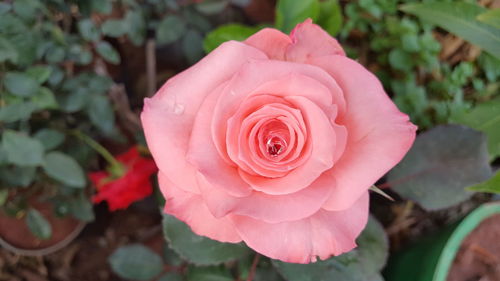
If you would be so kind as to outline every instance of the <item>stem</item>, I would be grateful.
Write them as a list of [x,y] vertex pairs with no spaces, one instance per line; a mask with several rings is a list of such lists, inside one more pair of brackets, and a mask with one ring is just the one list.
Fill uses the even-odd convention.
[[87,135],[78,130],[71,130],[71,134],[78,138],[84,142],[97,152],[113,167],[122,167],[122,164],[116,160],[112,154],[105,148],[97,142]]
[[146,44],[146,57],[147,79],[147,96],[151,98],[154,94],[156,90],[156,57],[155,40],[153,39],[148,39],[147,43]]
[[258,263],[260,258],[260,254],[256,253],[256,255],[254,257],[249,273],[247,280],[248,281],[253,281],[255,275],[256,269]]

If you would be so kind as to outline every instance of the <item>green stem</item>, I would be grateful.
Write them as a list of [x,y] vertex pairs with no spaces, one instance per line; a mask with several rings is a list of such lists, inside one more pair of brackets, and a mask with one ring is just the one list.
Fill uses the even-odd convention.
[[97,152],[109,163],[111,167],[114,167],[123,169],[123,165],[115,159],[115,157],[105,148],[97,142],[87,135],[78,130],[71,130],[71,134],[72,134],[84,142]]

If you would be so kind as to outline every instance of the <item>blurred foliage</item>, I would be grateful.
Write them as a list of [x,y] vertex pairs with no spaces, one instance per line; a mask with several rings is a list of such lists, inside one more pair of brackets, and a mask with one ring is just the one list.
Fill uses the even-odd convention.
[[[38,237],[46,239],[51,237],[50,225],[41,213],[29,207],[28,201],[40,198],[53,204],[55,216],[72,215],[79,219],[88,221],[93,219],[91,204],[84,188],[87,184],[84,168],[88,167],[92,154],[88,149],[82,156],[82,145],[68,134],[68,130],[77,129],[93,135],[104,135],[111,136],[114,132],[114,116],[111,104],[106,95],[112,81],[109,77],[99,74],[92,66],[99,57],[96,47],[107,44],[86,14],[80,13],[81,5],[78,1],[60,1],[16,0],[0,2],[0,120],[1,136],[0,155],[0,188],[8,199],[3,202],[3,210],[12,215],[27,214],[25,219],[30,230]],[[101,108],[101,113],[96,113],[95,107]]]
[[[415,182],[402,183],[394,189],[430,209],[448,207],[469,196],[462,188],[488,176],[490,165],[500,154],[499,124],[500,60],[495,57],[498,46],[490,43],[486,48],[482,38],[462,27],[455,20],[458,14],[496,36],[498,29],[498,11],[479,7],[474,0],[366,0],[348,1],[326,0],[277,0],[274,25],[256,22],[242,15],[249,0],[9,0],[0,3],[0,207],[9,215],[23,217],[31,231],[41,239],[50,238],[52,231],[47,219],[28,203],[32,196],[52,203],[57,216],[70,215],[84,221],[94,220],[86,172],[98,165],[96,153],[74,136],[76,131],[96,139],[119,141],[124,138],[116,121],[114,105],[108,94],[118,79],[109,74],[113,69],[124,68],[133,56],[123,50],[128,49],[144,51],[147,42],[155,42],[157,57],[182,58],[183,67],[198,61],[203,55],[228,40],[243,40],[264,27],[274,27],[288,33],[298,23],[310,18],[342,43],[350,57],[358,60],[378,76],[397,105],[422,130],[434,129],[419,135],[414,150],[401,164],[417,169],[421,166],[438,165],[440,172],[417,178],[426,182],[415,189]],[[253,262],[256,266],[254,281],[283,280],[280,274],[290,280],[315,277],[319,280],[329,274],[335,274],[341,280],[381,280],[380,272],[388,253],[388,244],[382,228],[373,218],[358,242],[360,247],[351,253],[306,266],[273,262],[266,258],[256,258],[244,245],[224,244],[193,234],[186,225],[167,215],[164,220],[164,233],[169,245],[161,256],[138,244],[118,249],[109,259],[112,268],[121,277],[133,280],[244,280],[248,278]],[[475,191],[498,192],[498,172],[492,179],[469,188]],[[456,131],[448,132],[450,126],[437,126],[448,123],[463,124],[476,130],[452,126]],[[399,167],[388,178],[414,173]],[[453,32],[489,52],[484,52],[447,32]],[[431,18],[425,9],[424,5],[436,5]],[[470,182],[461,177],[465,174],[476,177]],[[454,4],[453,14],[442,7]],[[165,273],[165,262],[175,270]],[[448,23],[438,16],[452,17]],[[429,188],[442,193],[430,193]]]
[[[444,51],[441,43],[447,35],[435,30],[433,26],[412,16],[403,14],[397,10],[400,5],[420,1],[382,0],[361,0],[346,4],[345,11],[347,19],[341,34],[342,39],[368,45],[365,49],[361,48],[353,49],[348,53],[354,57],[362,56],[371,60],[365,63],[373,70],[382,81],[386,89],[390,90],[394,96],[394,100],[400,109],[410,115],[412,121],[418,125],[420,129],[427,129],[436,125],[450,122],[453,116],[462,114],[478,103],[492,99],[499,94],[500,82],[498,84],[500,60],[486,53],[470,57],[464,55],[457,61],[449,62],[443,55]],[[448,35],[450,45],[458,42]]]
[[[123,48],[144,48],[148,39],[156,39],[158,49],[168,45],[179,45],[186,63],[194,63],[203,56],[202,41],[203,35],[213,27],[208,17],[228,8],[230,1],[214,1],[213,5],[188,1],[158,0],[13,0],[0,2],[0,189],[3,199],[0,205],[8,214],[23,216],[29,206],[28,201],[34,198],[52,203],[56,216],[71,215],[81,220],[88,221],[94,219],[86,175],[88,170],[97,166],[97,154],[77,137],[73,132],[78,132],[96,139],[107,139],[113,142],[123,142],[122,130],[117,127],[113,103],[107,95],[115,83],[110,73],[114,66],[124,67]],[[30,222],[40,220],[39,225],[45,219],[41,216],[31,216]]]
[[495,173],[495,175],[488,180],[484,182],[469,187],[468,190],[470,191],[491,193],[500,194],[500,170]]

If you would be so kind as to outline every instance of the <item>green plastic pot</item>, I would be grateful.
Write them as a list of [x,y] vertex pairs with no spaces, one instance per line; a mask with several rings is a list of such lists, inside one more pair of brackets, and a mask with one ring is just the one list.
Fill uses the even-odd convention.
[[500,202],[484,204],[476,209],[459,222],[448,227],[440,233],[426,237],[406,250],[396,254],[392,255],[384,273],[387,281],[446,281],[450,268],[459,249],[464,239],[484,220],[496,214],[500,214]]

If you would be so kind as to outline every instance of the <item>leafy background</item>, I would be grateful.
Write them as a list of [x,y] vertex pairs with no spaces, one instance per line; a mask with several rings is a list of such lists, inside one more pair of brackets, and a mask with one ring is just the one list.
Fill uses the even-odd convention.
[[[30,203],[33,197],[52,204],[55,216],[71,216],[90,223],[75,242],[58,253],[39,258],[19,257],[0,250],[0,280],[159,280],[163,281],[256,280],[335,280],[358,281],[383,280],[382,270],[391,251],[396,251],[411,242],[460,219],[479,204],[499,198],[491,195],[500,192],[500,173],[498,167],[500,152],[500,33],[498,1],[404,0],[359,0],[355,1],[319,0],[280,0],[276,1],[224,0],[187,1],[161,0],[11,0],[0,2],[0,207],[4,213],[24,220],[30,231],[41,240],[50,238],[53,233],[47,218]],[[243,244],[224,244],[193,234],[187,225],[158,211],[164,203],[159,193],[121,212],[109,213],[103,205],[92,206],[89,197],[93,192],[86,175],[90,171],[102,168],[104,163],[87,139],[96,140],[115,154],[136,143],[144,144],[137,118],[144,97],[150,95],[169,77],[193,64],[224,41],[243,40],[263,27],[274,27],[286,32],[307,18],[311,18],[342,43],[349,56],[356,59],[377,75],[396,104],[420,128],[417,140],[405,159],[376,185],[395,199],[395,203],[373,193],[370,222],[358,240],[359,247],[350,253],[308,265],[286,264],[257,255]]]

